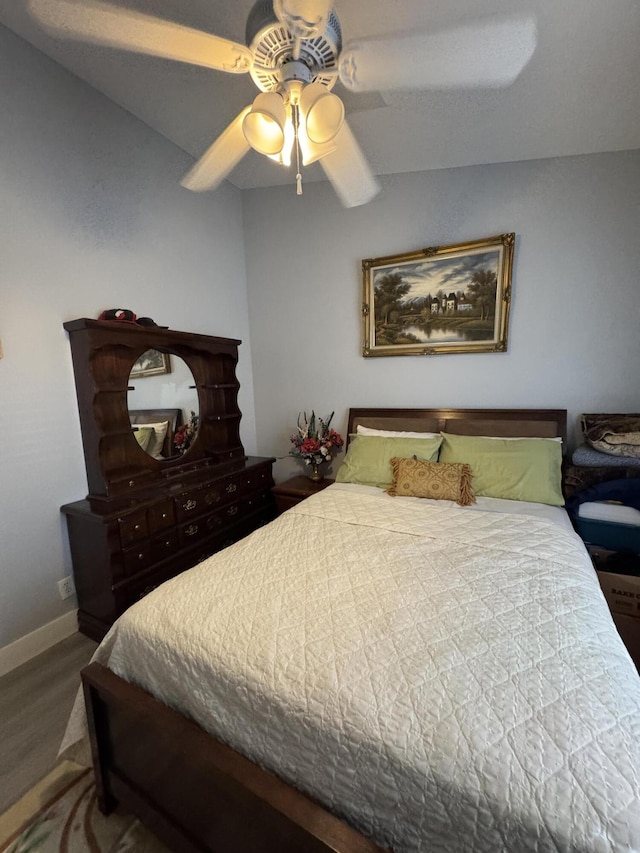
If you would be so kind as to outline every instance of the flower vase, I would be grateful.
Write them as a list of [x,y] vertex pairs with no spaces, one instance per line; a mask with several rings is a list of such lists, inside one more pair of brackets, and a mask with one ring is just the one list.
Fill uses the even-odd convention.
[[308,476],[311,481],[316,482],[322,481],[324,478],[319,465],[311,462],[311,472]]

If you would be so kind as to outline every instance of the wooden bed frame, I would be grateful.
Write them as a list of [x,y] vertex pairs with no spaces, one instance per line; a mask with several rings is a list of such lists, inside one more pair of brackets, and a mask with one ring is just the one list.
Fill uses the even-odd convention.
[[[381,848],[290,785],[256,765],[138,687],[125,681],[95,662],[83,670],[82,675],[99,807],[106,815],[116,808],[133,813],[174,851],[228,853],[383,853]],[[511,437],[566,437],[566,410],[395,409],[361,408],[349,410],[348,432],[354,433],[358,424],[376,428]]]

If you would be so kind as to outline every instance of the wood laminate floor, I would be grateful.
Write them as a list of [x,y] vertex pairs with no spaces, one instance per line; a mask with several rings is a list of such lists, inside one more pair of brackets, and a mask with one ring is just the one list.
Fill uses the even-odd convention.
[[80,684],[79,672],[88,662],[98,644],[78,633],[70,637],[18,668],[0,678],[0,814],[4,811],[49,771],[56,764],[58,750],[72,705]]

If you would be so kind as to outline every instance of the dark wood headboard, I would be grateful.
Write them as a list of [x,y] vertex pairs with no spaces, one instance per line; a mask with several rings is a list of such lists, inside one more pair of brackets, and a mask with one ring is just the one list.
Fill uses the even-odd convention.
[[536,437],[551,438],[560,437],[566,446],[567,411],[562,409],[415,409],[353,408],[349,410],[348,435],[355,434],[358,424],[372,428],[424,432],[447,432],[452,434],[506,437]]
[[173,440],[177,427],[182,424],[182,410],[179,408],[166,409],[129,410],[130,424],[160,423],[168,420],[169,424],[163,445],[162,454],[167,459],[174,455],[175,451],[173,444]]

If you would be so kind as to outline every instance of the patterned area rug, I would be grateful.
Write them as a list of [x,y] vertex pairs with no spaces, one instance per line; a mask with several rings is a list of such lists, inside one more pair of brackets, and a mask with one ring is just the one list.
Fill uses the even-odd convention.
[[168,853],[168,849],[152,835],[133,817],[114,814],[106,817],[98,810],[92,771],[69,761],[64,761],[59,765],[0,818],[0,853],[125,853],[130,850],[139,853]]

